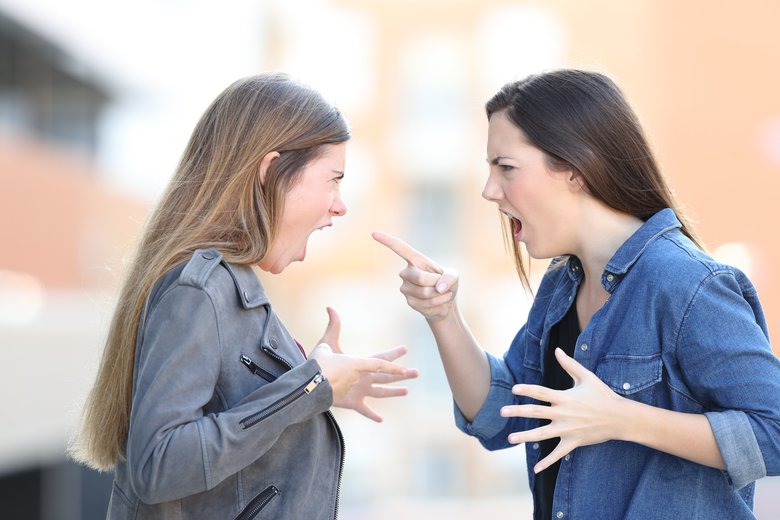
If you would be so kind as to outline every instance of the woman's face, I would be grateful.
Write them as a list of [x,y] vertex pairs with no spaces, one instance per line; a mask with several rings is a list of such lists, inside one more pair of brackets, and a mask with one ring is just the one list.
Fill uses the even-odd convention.
[[292,261],[301,261],[305,258],[307,241],[312,232],[332,225],[332,217],[346,214],[346,207],[340,196],[339,184],[344,174],[346,143],[325,145],[321,155],[306,165],[299,180],[286,195],[284,208],[277,236],[259,265],[264,270],[274,274],[281,273]]
[[577,224],[575,211],[578,207],[576,195],[580,190],[571,170],[556,171],[549,168],[544,152],[529,143],[523,132],[510,120],[505,111],[493,113],[489,122],[487,149],[487,160],[489,164],[489,175],[482,196],[487,200],[496,203],[500,211],[509,216],[512,221],[514,239],[524,243],[530,256],[534,258],[549,258],[573,252],[576,246],[575,235]]

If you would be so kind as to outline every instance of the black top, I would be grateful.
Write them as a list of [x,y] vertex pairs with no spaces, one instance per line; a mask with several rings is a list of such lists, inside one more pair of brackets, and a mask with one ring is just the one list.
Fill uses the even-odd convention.
[[[552,389],[563,390],[573,387],[573,380],[562,368],[555,357],[554,352],[556,347],[560,347],[567,355],[573,356],[574,348],[580,332],[576,304],[572,304],[567,313],[560,322],[553,326],[550,333],[550,339],[545,357],[543,380],[543,385]],[[533,492],[534,506],[534,520],[550,520],[552,516],[553,497],[560,465],[559,460],[546,469],[536,475]],[[540,455],[539,460],[541,460],[552,452],[561,439],[557,437],[539,442]],[[543,420],[542,425],[548,425],[550,421]]]

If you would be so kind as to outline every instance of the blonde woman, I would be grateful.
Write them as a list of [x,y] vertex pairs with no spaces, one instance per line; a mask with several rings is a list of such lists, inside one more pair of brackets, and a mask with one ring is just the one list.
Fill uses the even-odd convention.
[[329,226],[347,210],[339,194],[349,130],[340,113],[313,90],[278,74],[264,74],[237,81],[217,97],[198,122],[171,183],[150,219],[122,289],[111,325],[97,379],[86,404],[82,429],[73,448],[74,458],[100,470],[115,470],[108,519],[336,518],[344,452],[343,438],[329,408],[333,405],[353,409],[373,420],[382,420],[363,399],[405,395],[406,389],[381,385],[417,376],[416,372],[392,362],[406,351],[401,346],[368,359],[343,355],[338,344],[339,316],[328,308],[330,322],[321,341],[308,357],[273,312],[259,278],[282,272],[291,262],[304,260],[309,233]]

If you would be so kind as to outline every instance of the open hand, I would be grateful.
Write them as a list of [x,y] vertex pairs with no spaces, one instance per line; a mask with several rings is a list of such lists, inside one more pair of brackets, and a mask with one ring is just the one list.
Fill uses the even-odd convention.
[[550,407],[540,404],[509,405],[501,408],[501,415],[505,417],[519,417],[545,419],[550,420],[549,424],[528,431],[511,433],[508,438],[509,442],[515,444],[538,441],[560,437],[560,442],[550,454],[535,465],[534,472],[539,473],[578,447],[599,443],[618,438],[620,404],[626,400],[615,393],[595,375],[566,354],[560,349],[556,349],[555,355],[562,368],[574,379],[574,386],[567,390],[553,390],[543,386],[522,384],[513,386],[512,393],[549,403]]
[[422,254],[401,239],[382,232],[375,232],[371,235],[376,241],[387,247],[407,262],[407,267],[402,270],[399,275],[403,281],[400,290],[405,296],[410,307],[419,312],[429,321],[441,320],[449,315],[457,293],[458,283],[458,276],[456,271],[440,267],[437,263]]
[[340,326],[340,318],[334,309],[328,307],[329,321],[325,333],[309,357],[317,360],[324,375],[332,387],[335,406],[354,410],[366,417],[379,423],[383,418],[365,403],[366,397],[383,398],[407,395],[407,389],[403,387],[383,386],[387,384],[418,377],[418,372],[414,369],[409,369],[393,362],[408,351],[403,345],[370,357],[355,357],[344,354],[339,344]]

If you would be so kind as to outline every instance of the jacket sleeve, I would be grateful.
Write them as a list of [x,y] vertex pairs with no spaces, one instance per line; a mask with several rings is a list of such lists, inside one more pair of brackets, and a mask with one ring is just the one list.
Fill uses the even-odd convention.
[[726,472],[734,489],[738,489],[768,474],[777,475],[780,468],[780,362],[772,352],[764,325],[764,317],[752,286],[745,278],[742,287],[731,270],[714,272],[702,282],[689,304],[681,324],[677,344],[677,357],[693,397],[703,405],[726,466]]
[[205,289],[176,284],[165,293],[147,315],[136,363],[135,381],[126,454],[131,484],[138,497],[148,504],[177,499],[210,489],[226,478],[250,464],[268,450],[288,426],[302,422],[329,409],[332,403],[332,391],[327,381],[319,379],[320,369],[316,361],[310,360],[285,373],[273,382],[257,389],[233,408],[216,414],[204,415],[203,408],[214,397],[220,368],[221,338],[215,307]]

